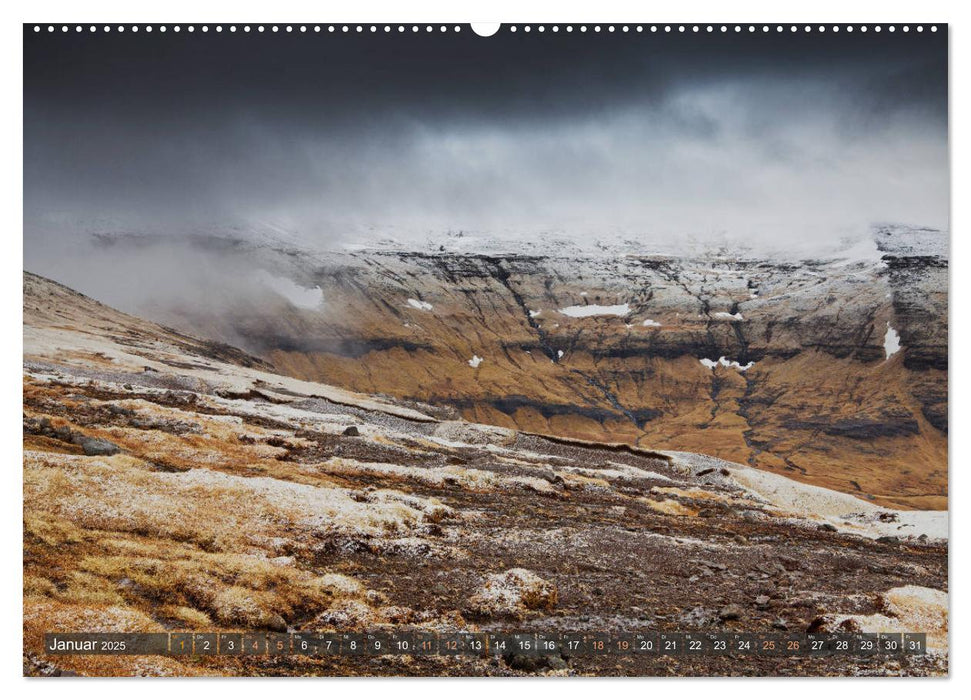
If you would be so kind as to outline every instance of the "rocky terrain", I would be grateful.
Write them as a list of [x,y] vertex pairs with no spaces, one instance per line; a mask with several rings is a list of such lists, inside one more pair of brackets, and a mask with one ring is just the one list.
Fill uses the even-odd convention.
[[[187,259],[212,250],[251,274],[261,294],[240,296],[220,305],[188,304],[137,309],[185,331],[242,347],[289,376],[453,409],[465,420],[567,437],[705,453],[898,508],[947,509],[947,232],[887,226],[875,229],[871,238],[808,260],[716,249],[648,254],[635,242],[581,249],[551,237],[527,246],[456,233],[433,245],[405,246],[392,243],[318,254],[284,240],[237,232],[188,236],[183,240]],[[106,251],[153,249],[153,237],[101,233],[97,243]]]
[[[884,266],[820,263],[782,275],[755,262],[693,263],[647,258],[605,260],[581,272],[557,259],[350,253],[325,275],[297,281],[323,287],[324,308],[302,310],[281,296],[279,321],[229,319],[222,329],[247,336],[263,358],[127,315],[35,274],[24,276],[24,673],[30,675],[586,675],[927,675],[947,672],[947,525],[945,440],[946,338],[937,336],[946,317],[921,318],[921,309],[947,302],[936,290],[946,263],[899,254]],[[929,655],[903,658],[548,657],[527,668],[514,657],[44,657],[43,632],[200,630],[376,631],[405,628],[434,630],[627,631],[903,630],[928,632]],[[886,358],[883,343],[887,323],[899,334],[901,349]],[[612,317],[562,309],[624,306]],[[848,478],[860,484],[861,498],[844,493]]]

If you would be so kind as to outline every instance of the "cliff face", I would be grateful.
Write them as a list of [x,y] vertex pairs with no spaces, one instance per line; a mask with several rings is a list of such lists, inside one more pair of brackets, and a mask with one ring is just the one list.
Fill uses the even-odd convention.
[[875,232],[876,247],[861,253],[794,262],[715,254],[685,256],[618,254],[575,254],[554,248],[485,254],[375,249],[312,258],[263,250],[259,252],[289,284],[321,289],[322,304],[303,309],[280,295],[273,304],[240,304],[228,313],[180,318],[191,330],[239,344],[295,377],[454,408],[465,419],[537,432],[604,441],[622,441],[650,448],[703,452],[900,507],[947,508],[947,239],[945,233],[888,227]]

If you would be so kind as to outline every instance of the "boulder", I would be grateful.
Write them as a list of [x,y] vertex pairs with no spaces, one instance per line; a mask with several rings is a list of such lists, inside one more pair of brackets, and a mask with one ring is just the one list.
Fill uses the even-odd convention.
[[122,450],[118,446],[111,442],[100,438],[85,437],[81,437],[78,443],[86,456],[110,456],[118,453]]
[[739,620],[742,615],[742,609],[735,604],[726,606],[719,611],[719,619],[723,621]]

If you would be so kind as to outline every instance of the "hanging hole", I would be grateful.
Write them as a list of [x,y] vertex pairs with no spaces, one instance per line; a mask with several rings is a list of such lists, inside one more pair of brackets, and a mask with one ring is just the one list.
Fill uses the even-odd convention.
[[472,31],[477,35],[481,37],[490,37],[497,33],[501,27],[501,23],[472,23],[471,26]]

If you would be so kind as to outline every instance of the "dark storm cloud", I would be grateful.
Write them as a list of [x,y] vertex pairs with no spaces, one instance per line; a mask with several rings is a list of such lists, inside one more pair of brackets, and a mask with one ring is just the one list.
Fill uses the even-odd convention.
[[202,33],[160,34],[37,34],[25,31],[25,91],[31,104],[68,102],[104,113],[119,113],[165,122],[241,110],[312,126],[340,119],[358,120],[364,110],[381,108],[418,114],[537,117],[601,110],[612,103],[660,93],[666,87],[688,81],[703,82],[727,78],[781,75],[796,80],[817,77],[881,93],[889,105],[923,101],[942,111],[946,88],[945,33],[875,34],[683,34],[503,33],[485,40],[469,33],[369,34]]
[[580,231],[733,232],[745,237],[783,230],[836,232],[877,219],[947,225],[946,111],[947,99],[946,33],[737,34],[503,33],[485,40],[466,31],[412,35],[243,33],[36,33],[25,31],[25,248],[31,252],[31,228],[71,228],[63,223],[98,218],[161,228],[190,220],[223,221],[269,219],[321,237],[356,235],[363,229],[421,231],[449,228],[574,228]]

